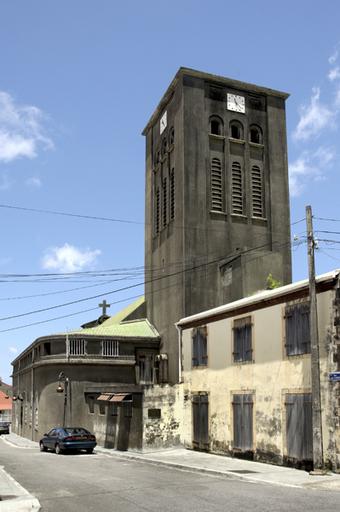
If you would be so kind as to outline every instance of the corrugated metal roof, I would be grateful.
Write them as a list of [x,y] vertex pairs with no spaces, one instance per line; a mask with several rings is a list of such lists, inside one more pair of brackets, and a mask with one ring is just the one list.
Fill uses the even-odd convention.
[[[189,328],[191,323],[194,322],[209,319],[209,317],[214,317],[248,306],[262,303],[271,299],[278,297],[283,297],[308,286],[309,281],[307,279],[290,284],[271,290],[263,290],[251,296],[208,310],[202,312],[197,314],[180,319],[176,324],[178,326],[184,329]],[[334,280],[339,276],[340,270],[338,269],[329,272],[316,277],[316,283],[321,283]]]
[[73,335],[77,335],[81,336],[88,335],[96,336],[120,337],[143,338],[158,338],[159,334],[155,328],[151,325],[147,319],[143,319],[139,320],[135,320],[126,322],[116,323],[107,326],[107,321],[100,325],[92,328],[79,329],[72,331],[70,331],[66,334]]
[[142,305],[145,299],[144,296],[142,296],[118,312],[114,315],[107,319],[102,325],[106,324],[106,326],[119,323],[125,319],[127,317],[135,310],[140,306]]

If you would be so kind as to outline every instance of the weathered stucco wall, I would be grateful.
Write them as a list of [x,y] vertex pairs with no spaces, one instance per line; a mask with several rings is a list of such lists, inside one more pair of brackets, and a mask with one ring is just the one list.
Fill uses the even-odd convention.
[[[208,362],[206,367],[192,367],[192,329],[183,330],[182,339],[184,393],[190,405],[183,408],[183,444],[189,448],[193,446],[191,398],[202,391],[207,393],[209,403],[208,412],[210,450],[214,452],[233,453],[233,394],[252,393],[254,398],[253,413],[253,426],[254,454],[257,459],[282,463],[287,453],[285,403],[286,393],[311,393],[311,354],[287,357],[285,351],[285,322],[284,318],[285,304],[280,304],[251,312],[252,322],[253,362],[238,364],[233,362],[233,322],[236,317],[216,321],[207,325]],[[335,291],[328,291],[318,295],[318,311],[320,350],[320,367],[324,454],[325,462],[333,468],[338,464],[336,454],[340,450],[336,446],[336,438],[339,434],[334,414],[334,384],[329,382],[329,372],[336,370],[332,346],[334,335],[333,300]]]
[[143,409],[143,423],[144,427],[143,436],[143,450],[162,447],[164,448],[179,445],[181,441],[181,434],[183,422],[183,389],[182,385],[160,385],[145,389]]

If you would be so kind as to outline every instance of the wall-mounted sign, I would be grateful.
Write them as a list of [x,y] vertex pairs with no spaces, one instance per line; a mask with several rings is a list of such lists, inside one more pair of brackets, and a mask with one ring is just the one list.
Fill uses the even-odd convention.
[[329,373],[329,380],[333,382],[337,382],[340,381],[340,371],[335,371],[337,372],[333,372]]

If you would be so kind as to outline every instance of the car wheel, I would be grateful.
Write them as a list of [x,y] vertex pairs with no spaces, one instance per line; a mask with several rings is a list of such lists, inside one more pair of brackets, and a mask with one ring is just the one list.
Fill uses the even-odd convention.
[[90,449],[86,449],[86,453],[91,454],[93,453],[93,448],[88,448]]
[[40,451],[43,452],[47,450],[47,449],[41,441],[39,447],[40,445]]
[[55,447],[55,452],[58,456],[59,455],[62,453],[62,449],[61,449],[59,444],[56,444]]

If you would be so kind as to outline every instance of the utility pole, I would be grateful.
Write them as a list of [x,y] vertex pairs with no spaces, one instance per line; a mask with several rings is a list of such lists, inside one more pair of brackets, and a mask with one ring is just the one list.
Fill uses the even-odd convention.
[[320,370],[319,347],[317,308],[316,286],[315,277],[315,261],[314,254],[315,244],[312,219],[312,211],[311,206],[306,206],[306,217],[307,231],[308,253],[309,281],[310,313],[310,327],[311,349],[311,376],[312,398],[312,417],[313,439],[313,459],[314,471],[322,470],[324,466],[323,461],[323,450],[322,427],[321,406],[320,383]]

